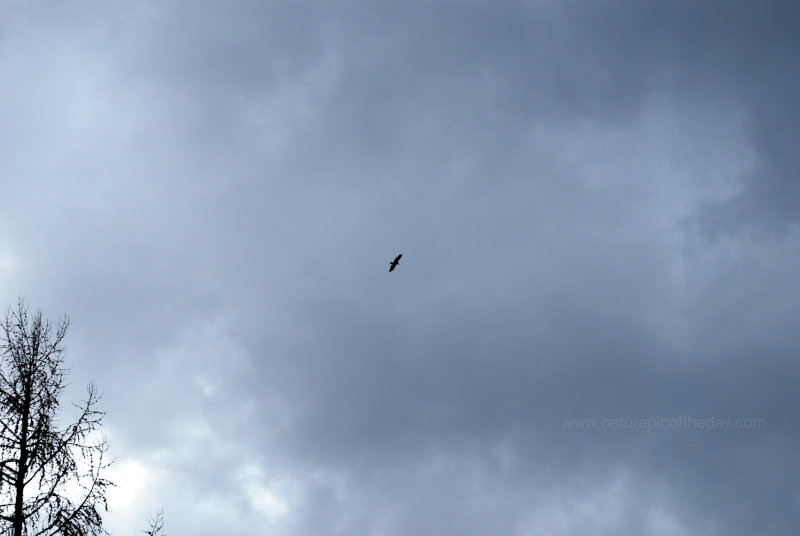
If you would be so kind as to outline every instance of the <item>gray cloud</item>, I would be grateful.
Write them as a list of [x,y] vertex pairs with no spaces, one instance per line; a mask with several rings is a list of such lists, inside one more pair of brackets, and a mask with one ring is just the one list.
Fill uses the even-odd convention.
[[[366,2],[144,4],[46,10],[12,3],[0,30],[0,78],[15,81],[0,93],[0,186],[0,291],[8,304],[21,292],[51,315],[67,312],[74,321],[68,344],[76,388],[93,377],[105,393],[119,482],[109,519],[115,534],[138,530],[148,509],[164,506],[170,534],[443,534],[794,534],[797,528],[798,424],[792,409],[798,342],[792,320],[797,314],[794,152],[797,38],[794,3],[610,2],[580,4],[446,1],[397,4]],[[688,429],[569,430],[564,419],[681,417],[765,420],[767,428],[725,431]],[[402,265],[389,276],[388,261],[402,251]]]

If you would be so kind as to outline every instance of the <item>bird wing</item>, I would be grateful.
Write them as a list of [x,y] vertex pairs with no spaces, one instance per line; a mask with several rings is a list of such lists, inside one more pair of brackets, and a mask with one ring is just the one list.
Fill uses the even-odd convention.
[[394,263],[397,263],[402,256],[402,254],[400,254],[395,258]]

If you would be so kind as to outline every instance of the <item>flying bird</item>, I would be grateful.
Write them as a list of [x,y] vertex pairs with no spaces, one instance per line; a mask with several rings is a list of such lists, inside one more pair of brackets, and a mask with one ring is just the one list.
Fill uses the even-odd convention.
[[393,271],[399,263],[400,258],[402,257],[402,254],[399,254],[394,260],[390,262],[390,265],[389,272]]

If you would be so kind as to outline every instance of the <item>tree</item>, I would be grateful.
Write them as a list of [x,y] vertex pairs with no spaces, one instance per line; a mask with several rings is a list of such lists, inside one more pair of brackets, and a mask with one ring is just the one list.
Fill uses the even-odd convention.
[[149,528],[143,531],[147,536],[167,536],[163,530],[164,524],[163,510],[159,509],[154,515],[148,517],[147,522],[148,520]]
[[110,464],[105,460],[109,442],[99,431],[104,414],[96,408],[100,398],[94,385],[89,383],[87,400],[76,404],[77,416],[68,426],[59,427],[60,397],[66,386],[63,343],[70,321],[65,317],[54,325],[42,319],[41,310],[29,316],[24,300],[20,299],[15,309],[9,308],[0,326],[0,521],[13,536],[76,536],[108,534],[102,526],[101,509],[107,512],[106,488],[114,484],[100,475]]

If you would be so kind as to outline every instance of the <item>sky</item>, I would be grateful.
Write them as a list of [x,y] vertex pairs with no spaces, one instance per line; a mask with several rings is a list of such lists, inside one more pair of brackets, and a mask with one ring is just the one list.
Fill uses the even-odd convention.
[[[0,1],[0,307],[13,306],[20,296],[50,319],[68,315],[69,399],[78,400],[91,380],[100,390],[114,462],[106,528],[117,536],[141,533],[148,515],[163,508],[168,535],[563,536],[794,535],[800,532],[800,420],[796,411],[800,348],[800,151],[800,5],[795,2],[419,0],[48,2]],[[400,252],[404,258],[390,275],[388,264]]]

